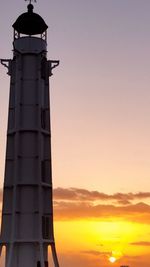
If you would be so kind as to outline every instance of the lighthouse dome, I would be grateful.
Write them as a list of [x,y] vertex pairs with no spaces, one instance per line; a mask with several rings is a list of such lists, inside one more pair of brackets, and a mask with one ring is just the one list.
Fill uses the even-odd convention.
[[48,27],[45,22],[41,16],[33,12],[33,6],[34,5],[30,4],[28,6],[28,11],[20,15],[12,26],[17,32],[22,34],[29,35],[34,35],[41,34],[46,31]]

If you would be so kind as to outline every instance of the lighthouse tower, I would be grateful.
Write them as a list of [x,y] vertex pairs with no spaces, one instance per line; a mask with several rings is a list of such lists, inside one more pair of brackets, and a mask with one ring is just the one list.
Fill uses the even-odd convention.
[[1,59],[1,63],[8,68],[8,73],[10,76],[10,89],[9,112],[7,138],[6,160],[4,186],[1,233],[0,240],[1,247],[6,246],[6,267],[48,267],[48,246],[51,246],[52,257],[55,267],[59,267],[55,246],[53,228],[52,180],[51,159],[51,145],[49,93],[49,78],[52,74],[52,69],[58,65],[60,61],[47,60],[47,37],[46,32],[48,27],[40,15],[33,12],[33,6],[30,1],[26,12],[19,16],[13,25],[14,31],[13,56],[13,60]]

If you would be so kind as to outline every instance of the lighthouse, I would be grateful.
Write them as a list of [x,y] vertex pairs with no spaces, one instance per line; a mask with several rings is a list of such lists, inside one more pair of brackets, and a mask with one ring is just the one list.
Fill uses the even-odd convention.
[[1,59],[1,63],[8,69],[8,74],[10,77],[10,90],[7,137],[5,170],[2,215],[2,220],[0,240],[0,247],[6,246],[6,256],[5,267],[48,267],[48,248],[50,245],[54,266],[59,267],[55,246],[53,223],[53,207],[52,184],[51,151],[50,107],[49,100],[49,78],[52,74],[53,69],[60,64],[58,60],[47,60],[47,29],[48,27],[42,17],[34,12],[34,7],[30,0],[25,13],[21,14],[13,24],[14,33],[13,48],[13,59]]

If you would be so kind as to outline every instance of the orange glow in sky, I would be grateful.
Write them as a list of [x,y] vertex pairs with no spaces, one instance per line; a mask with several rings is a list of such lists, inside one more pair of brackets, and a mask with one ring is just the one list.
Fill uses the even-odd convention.
[[[115,194],[111,195],[101,193],[97,191],[92,191],[76,188],[64,189],[66,188],[58,188],[54,190],[55,208],[55,225],[57,245],[60,251],[67,255],[68,263],[73,267],[81,262],[90,267],[93,262],[93,266],[98,267],[100,262],[105,267],[110,267],[109,263],[112,261],[113,266],[126,265],[138,267],[139,258],[146,262],[144,267],[148,267],[149,255],[149,246],[150,248],[149,234],[150,208],[148,204],[144,204],[144,202],[149,201],[150,195],[149,193],[124,194]],[[131,198],[130,203],[126,204]],[[67,264],[66,259],[64,264]],[[120,197],[122,200],[120,203]]]
[[[55,222],[57,243],[59,250],[65,252],[65,254],[74,255],[75,253],[79,254],[79,258],[87,258],[94,261],[96,265],[94,266],[98,266],[99,259],[104,264],[104,266],[108,266],[108,260],[113,263],[116,261],[123,265],[125,261],[128,264],[135,260],[136,262],[136,257],[145,257],[149,254],[149,240],[148,242],[149,225],[147,224],[142,225],[138,223],[133,223],[120,221],[116,222],[114,221],[118,218],[111,218],[110,222],[103,221],[103,219],[97,222],[93,221],[67,221]],[[141,241],[136,242],[139,238],[139,233],[141,233]],[[142,247],[142,242],[143,238],[145,241],[145,245],[144,243]],[[67,236],[64,230],[64,229],[67,229]],[[74,264],[72,261],[70,264]]]

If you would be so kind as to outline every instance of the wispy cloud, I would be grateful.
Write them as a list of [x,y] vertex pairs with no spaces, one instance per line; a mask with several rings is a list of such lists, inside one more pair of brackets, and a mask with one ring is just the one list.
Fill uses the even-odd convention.
[[94,218],[96,219],[104,217],[110,218],[115,217],[127,219],[132,221],[145,222],[150,222],[150,206],[144,203],[140,203],[133,205],[124,206],[106,205],[94,205],[89,203],[79,202],[75,203],[69,202],[58,202],[56,206],[55,207],[55,215],[57,220],[62,219],[67,220],[75,219]]
[[84,250],[86,251],[81,251],[82,254],[92,255],[93,256],[97,256],[110,257],[112,254],[112,252],[99,251],[93,250]]
[[131,245],[138,246],[150,246],[150,242],[146,241],[141,241],[137,242],[133,242],[129,244]]
[[143,202],[150,198],[150,192],[124,193],[107,194],[96,191],[90,191],[85,189],[75,188],[55,188],[54,191],[54,202],[55,218],[58,220],[64,220],[87,219],[91,219],[95,218],[96,219],[105,218],[110,219],[113,217],[130,220],[130,221],[134,221],[146,223],[150,223],[150,204]]
[[128,193],[124,193],[106,194],[101,192],[95,191],[90,191],[85,189],[75,188],[57,188],[55,189],[54,190],[54,195],[55,199],[63,200],[82,201],[98,201],[115,200],[121,203],[127,204],[131,203],[129,202],[135,200],[140,200],[150,198],[150,192],[146,192]]

